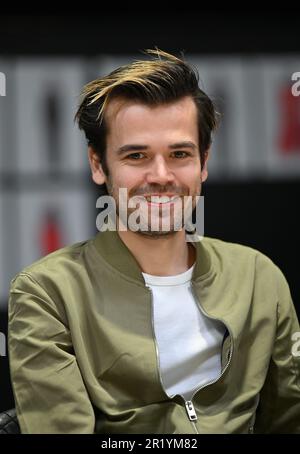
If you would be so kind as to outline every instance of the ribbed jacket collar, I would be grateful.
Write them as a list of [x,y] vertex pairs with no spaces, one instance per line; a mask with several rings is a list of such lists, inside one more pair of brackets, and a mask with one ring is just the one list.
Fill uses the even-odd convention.
[[[144,279],[139,265],[132,253],[121,239],[117,231],[106,231],[104,232],[99,232],[95,237],[93,241],[95,247],[98,252],[106,262],[123,274],[143,284],[144,284]],[[210,255],[202,241],[197,241],[192,243],[196,249],[196,261],[193,273],[192,280],[196,282],[199,278],[200,279],[210,271],[212,265]]]

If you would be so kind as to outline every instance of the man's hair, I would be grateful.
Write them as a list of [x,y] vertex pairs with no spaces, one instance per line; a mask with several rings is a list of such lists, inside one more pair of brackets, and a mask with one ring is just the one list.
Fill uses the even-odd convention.
[[212,132],[217,128],[217,115],[212,101],[199,87],[199,73],[182,59],[160,50],[155,50],[146,50],[145,54],[152,58],[145,60],[137,60],[125,66],[120,67],[104,77],[92,81],[83,88],[81,102],[75,116],[79,126],[85,133],[88,143],[98,154],[105,174],[109,175],[106,159],[106,139],[107,127],[105,123],[105,113],[109,102],[115,98],[120,98],[137,101],[152,106],[171,103],[189,95],[193,99],[197,108],[198,117],[199,144],[201,165],[203,165],[212,140]]

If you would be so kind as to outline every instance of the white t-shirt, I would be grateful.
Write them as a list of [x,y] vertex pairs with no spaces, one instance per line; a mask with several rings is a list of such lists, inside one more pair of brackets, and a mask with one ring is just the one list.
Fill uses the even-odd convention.
[[187,400],[191,400],[193,393],[202,386],[218,378],[221,373],[221,347],[226,328],[224,324],[209,318],[203,314],[191,291],[190,285],[194,264],[190,269],[183,273],[171,276],[155,276],[143,273],[146,285],[152,289],[153,299],[154,329],[159,355],[160,374],[164,388],[168,396],[172,397],[178,394],[183,396]]

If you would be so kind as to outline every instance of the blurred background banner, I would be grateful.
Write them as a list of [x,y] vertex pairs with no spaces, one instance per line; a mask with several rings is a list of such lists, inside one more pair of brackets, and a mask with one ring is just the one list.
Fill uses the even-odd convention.
[[[9,282],[14,274],[40,257],[64,245],[89,238],[95,227],[95,215],[92,211],[94,187],[89,176],[86,144],[73,120],[81,88],[89,74],[92,78],[106,74],[121,65],[133,60],[136,56],[99,56],[93,65],[86,65],[84,58],[11,58],[0,62],[1,68],[9,74],[8,95],[1,99],[1,176],[2,180],[1,203],[2,218],[1,233],[4,251],[1,255],[1,304],[5,308]],[[201,88],[213,99],[220,114],[220,126],[214,138],[209,165],[209,183],[248,182],[255,180],[279,182],[288,179],[300,178],[300,97],[293,97],[291,75],[300,65],[300,59],[292,59],[288,56],[247,58],[241,55],[233,57],[219,56],[203,57],[194,54],[185,56],[199,72]]]
[[[4,236],[3,229],[3,222],[0,222],[0,276],[0,302],[1,300],[0,310],[2,309],[1,305],[2,305],[4,310],[6,309],[6,305],[5,301],[7,297],[7,293],[5,290],[5,286],[7,289],[7,285],[5,285],[5,268],[4,251],[4,247],[3,243],[5,238]],[[4,198],[3,194],[0,194],[0,211],[1,221],[2,221],[4,214]]]
[[246,74],[243,68],[243,60],[242,56],[232,57],[233,56],[221,57],[204,57],[192,55],[191,62],[197,69],[200,77],[200,88],[208,94],[213,100],[220,115],[220,126],[216,134],[214,139],[209,162],[210,172],[210,178],[215,181],[219,180],[224,181],[231,179],[238,179],[247,176],[247,168],[246,164],[247,150],[246,130],[247,132],[245,103],[244,80]]
[[267,160],[268,171],[271,176],[286,176],[291,177],[295,176],[299,179],[300,159],[300,96],[294,96],[291,88],[294,83],[291,79],[292,75],[300,68],[300,55],[296,58],[275,58],[270,61],[264,61],[262,67],[263,90],[262,99],[264,111]]
[[[300,190],[300,97],[292,94],[292,74],[300,70],[300,46],[299,27],[295,15],[287,13],[267,17],[259,11],[255,13],[178,12],[158,16],[153,14],[104,13],[92,16],[48,16],[0,16],[0,73],[5,75],[5,96],[0,92],[0,333],[7,334],[7,305],[10,281],[17,272],[41,257],[63,246],[88,239],[96,233],[96,200],[101,190],[91,181],[85,140],[73,121],[81,89],[85,83],[137,58],[145,58],[139,50],[156,47],[179,54],[183,50],[187,60],[199,70],[200,87],[213,99],[220,114],[220,126],[214,138],[209,163],[209,177],[203,188],[205,197],[205,235],[249,245],[268,255],[284,272],[290,285],[298,314],[300,310],[300,290],[298,273],[299,233],[298,215]],[[10,386],[7,355],[0,357],[0,411],[14,405]]]
[[62,58],[12,58],[0,64],[8,76],[8,89],[6,97],[1,99],[0,109],[1,115],[1,175],[1,230],[4,248],[1,258],[1,276],[3,280],[1,288],[1,305],[6,309],[9,282],[15,273],[39,258],[67,244],[85,239],[93,233],[93,220],[89,208],[91,204],[93,191],[88,172],[88,163],[85,142],[73,120],[84,80],[83,75],[84,67],[82,59]]
[[82,136],[73,122],[74,112],[79,99],[79,95],[83,81],[84,63],[82,59],[64,58],[23,58],[14,60],[15,87],[10,87],[15,94],[16,102],[15,121],[17,125],[16,141],[18,170],[23,175],[55,176],[64,172],[72,174],[83,171],[86,167],[86,155],[82,153],[84,141]]

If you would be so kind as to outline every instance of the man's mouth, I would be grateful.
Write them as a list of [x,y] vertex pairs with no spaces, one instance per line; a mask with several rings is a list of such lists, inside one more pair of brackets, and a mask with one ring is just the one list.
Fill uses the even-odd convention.
[[158,195],[152,195],[150,196],[145,196],[143,197],[147,200],[147,204],[151,206],[161,206],[171,204],[169,205],[174,204],[179,197],[178,195],[167,196],[165,195],[162,196]]

